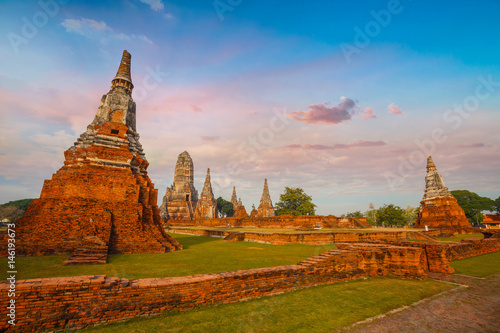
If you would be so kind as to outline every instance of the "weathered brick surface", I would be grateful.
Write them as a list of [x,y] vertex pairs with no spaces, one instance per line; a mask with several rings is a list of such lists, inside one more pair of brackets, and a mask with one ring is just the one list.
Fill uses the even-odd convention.
[[[270,217],[249,217],[245,210],[230,218],[209,219],[191,220],[168,220],[167,223],[173,226],[195,226],[218,227],[225,227],[229,226],[240,227],[269,228],[313,229],[318,227],[323,228],[367,228],[372,226],[365,224],[362,220],[350,217],[342,219],[332,216],[309,216],[305,215],[301,216],[285,215]],[[243,206],[236,206],[237,212]]]
[[[136,131],[136,106],[131,96],[132,85],[130,75],[130,54],[124,51],[119,71],[113,81],[111,90],[102,98],[94,119],[87,129],[65,153],[64,166],[57,171],[50,180],[45,181],[39,198],[32,203],[22,217],[16,223],[16,255],[34,255],[72,253],[75,249],[85,247],[84,240],[90,237],[99,237],[109,249],[110,253],[166,252],[182,248],[177,241],[165,233],[163,222],[160,217],[157,205],[157,191],[147,174],[148,163],[139,142],[139,135]],[[5,239],[0,245],[0,254],[6,254]]]
[[319,245],[330,244],[340,242],[362,242],[378,240],[406,240],[412,232],[405,231],[391,232],[355,233],[337,233],[333,232],[327,233],[308,233],[306,232],[294,234],[286,233],[269,233],[249,232],[229,231],[207,230],[180,228],[172,227],[166,230],[176,233],[197,235],[222,238],[229,241],[245,241],[272,244],[275,245],[300,244]]
[[[359,246],[352,250],[330,251],[293,265],[182,277],[131,280],[102,276],[83,276],[62,278],[19,280],[16,286],[16,326],[8,326],[7,307],[0,308],[0,330],[8,330],[13,332],[44,331],[66,327],[76,328],[140,316],[157,314],[172,310],[184,310],[212,304],[237,302],[246,299],[275,294],[303,287],[348,280],[366,276],[384,275],[391,274],[403,277],[422,278],[426,277],[422,261],[423,251],[419,248],[405,248],[383,245]],[[0,281],[0,304],[7,304],[9,283]]]
[[454,244],[450,245],[450,260],[462,259],[483,254],[492,253],[490,252],[500,251],[500,238],[488,238],[484,239],[464,239],[458,244]]

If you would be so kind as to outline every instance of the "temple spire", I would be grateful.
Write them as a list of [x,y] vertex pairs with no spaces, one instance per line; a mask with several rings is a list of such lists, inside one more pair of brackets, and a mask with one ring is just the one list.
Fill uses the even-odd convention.
[[238,201],[236,193],[235,186],[233,186],[233,191],[231,199],[231,202],[233,205],[234,210],[237,206],[238,204]]
[[112,81],[112,87],[120,86],[124,87],[131,93],[134,86],[132,83],[131,74],[131,54],[126,50],[124,50],[123,53],[119,68],[115,77]]
[[427,160],[427,171],[431,170],[435,170],[437,169],[433,161],[431,156],[429,156]]

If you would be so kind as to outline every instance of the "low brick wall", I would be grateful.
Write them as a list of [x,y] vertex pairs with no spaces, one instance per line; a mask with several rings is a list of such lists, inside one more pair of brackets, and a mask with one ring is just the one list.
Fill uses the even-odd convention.
[[[62,278],[36,279],[18,281],[16,285],[15,312],[16,325],[11,327],[7,321],[9,310],[5,305],[0,310],[0,331],[24,332],[33,331],[43,331],[67,328],[77,328],[141,316],[153,315],[172,310],[184,310],[212,304],[229,303],[257,297],[281,293],[295,289],[359,278],[359,277],[391,274],[402,277],[426,278],[425,268],[422,264],[424,254],[422,249],[378,244],[373,244],[362,249],[350,250],[330,251],[293,265],[182,277],[131,280],[102,276],[83,276]],[[0,304],[9,304],[8,292],[10,287],[9,282],[4,281],[0,283]]]
[[165,222],[172,226],[191,226],[214,227],[229,227],[227,226],[238,227],[265,228],[290,228],[294,229],[301,228],[314,228],[318,226],[324,228],[344,228],[348,227],[353,228],[370,228],[371,226],[362,219],[352,218],[350,217],[341,219],[334,216],[306,216],[281,215],[273,217],[253,217],[237,218],[233,217],[227,218],[188,220],[180,220],[172,219]]
[[[277,245],[298,244],[322,245],[340,242],[362,242],[376,240],[406,240],[409,233],[418,234],[418,232],[401,231],[393,232],[342,233],[319,233],[272,233],[245,232],[233,231],[210,230],[178,228],[172,227],[166,231],[176,233],[223,238],[229,241],[245,241]],[[428,238],[421,236],[420,240]]]
[[484,239],[464,239],[459,243],[450,245],[450,260],[454,260],[461,259],[493,252],[500,251],[500,238],[488,238]]
[[[384,241],[383,243],[397,246],[410,247],[418,247],[423,249],[425,260],[424,264],[429,272],[449,273],[453,273],[454,269],[448,265],[453,260],[462,259],[498,251],[500,251],[500,238],[487,238],[485,239],[465,239],[458,243],[450,244],[438,243],[399,241]],[[337,244],[338,248],[350,248],[348,247]],[[379,244],[382,242],[370,242],[373,244]]]

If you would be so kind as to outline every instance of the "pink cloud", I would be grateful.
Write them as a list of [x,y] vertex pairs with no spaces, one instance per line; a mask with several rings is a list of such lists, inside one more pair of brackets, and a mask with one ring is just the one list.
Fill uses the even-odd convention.
[[258,112],[254,110],[252,110],[247,112],[250,114],[258,114]]
[[363,120],[367,120],[373,118],[378,118],[378,116],[374,114],[373,115],[372,108],[367,108],[359,115],[361,116]]
[[357,104],[352,100],[346,97],[341,97],[342,102],[337,106],[327,107],[328,103],[320,104],[311,104],[308,111],[299,111],[293,112],[286,114],[292,119],[310,124],[324,123],[325,124],[337,124],[347,120],[350,120]]
[[211,141],[216,141],[220,140],[220,137],[218,136],[201,136],[201,139],[204,141],[213,142]]
[[300,148],[310,150],[324,150],[345,149],[363,147],[371,147],[384,146],[388,144],[383,141],[367,141],[362,140],[349,144],[322,145],[320,144],[303,144],[305,145],[297,144],[293,144],[285,146],[286,148],[295,149]]
[[389,113],[393,115],[402,115],[403,113],[400,108],[397,105],[391,104],[388,107],[388,108],[390,111]]
[[195,105],[191,104],[190,107],[190,109],[194,112],[198,113],[202,113],[204,111],[201,108]]
[[459,145],[456,147],[463,148],[478,148],[487,146],[483,143],[473,143],[469,144]]

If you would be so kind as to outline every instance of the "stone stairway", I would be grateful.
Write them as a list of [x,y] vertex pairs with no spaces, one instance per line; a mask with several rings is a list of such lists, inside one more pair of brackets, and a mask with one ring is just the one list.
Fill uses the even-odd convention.
[[321,266],[321,264],[326,262],[328,261],[332,261],[333,257],[337,256],[340,252],[337,250],[330,250],[330,251],[322,253],[322,254],[307,259],[297,264],[298,265],[302,267]]

